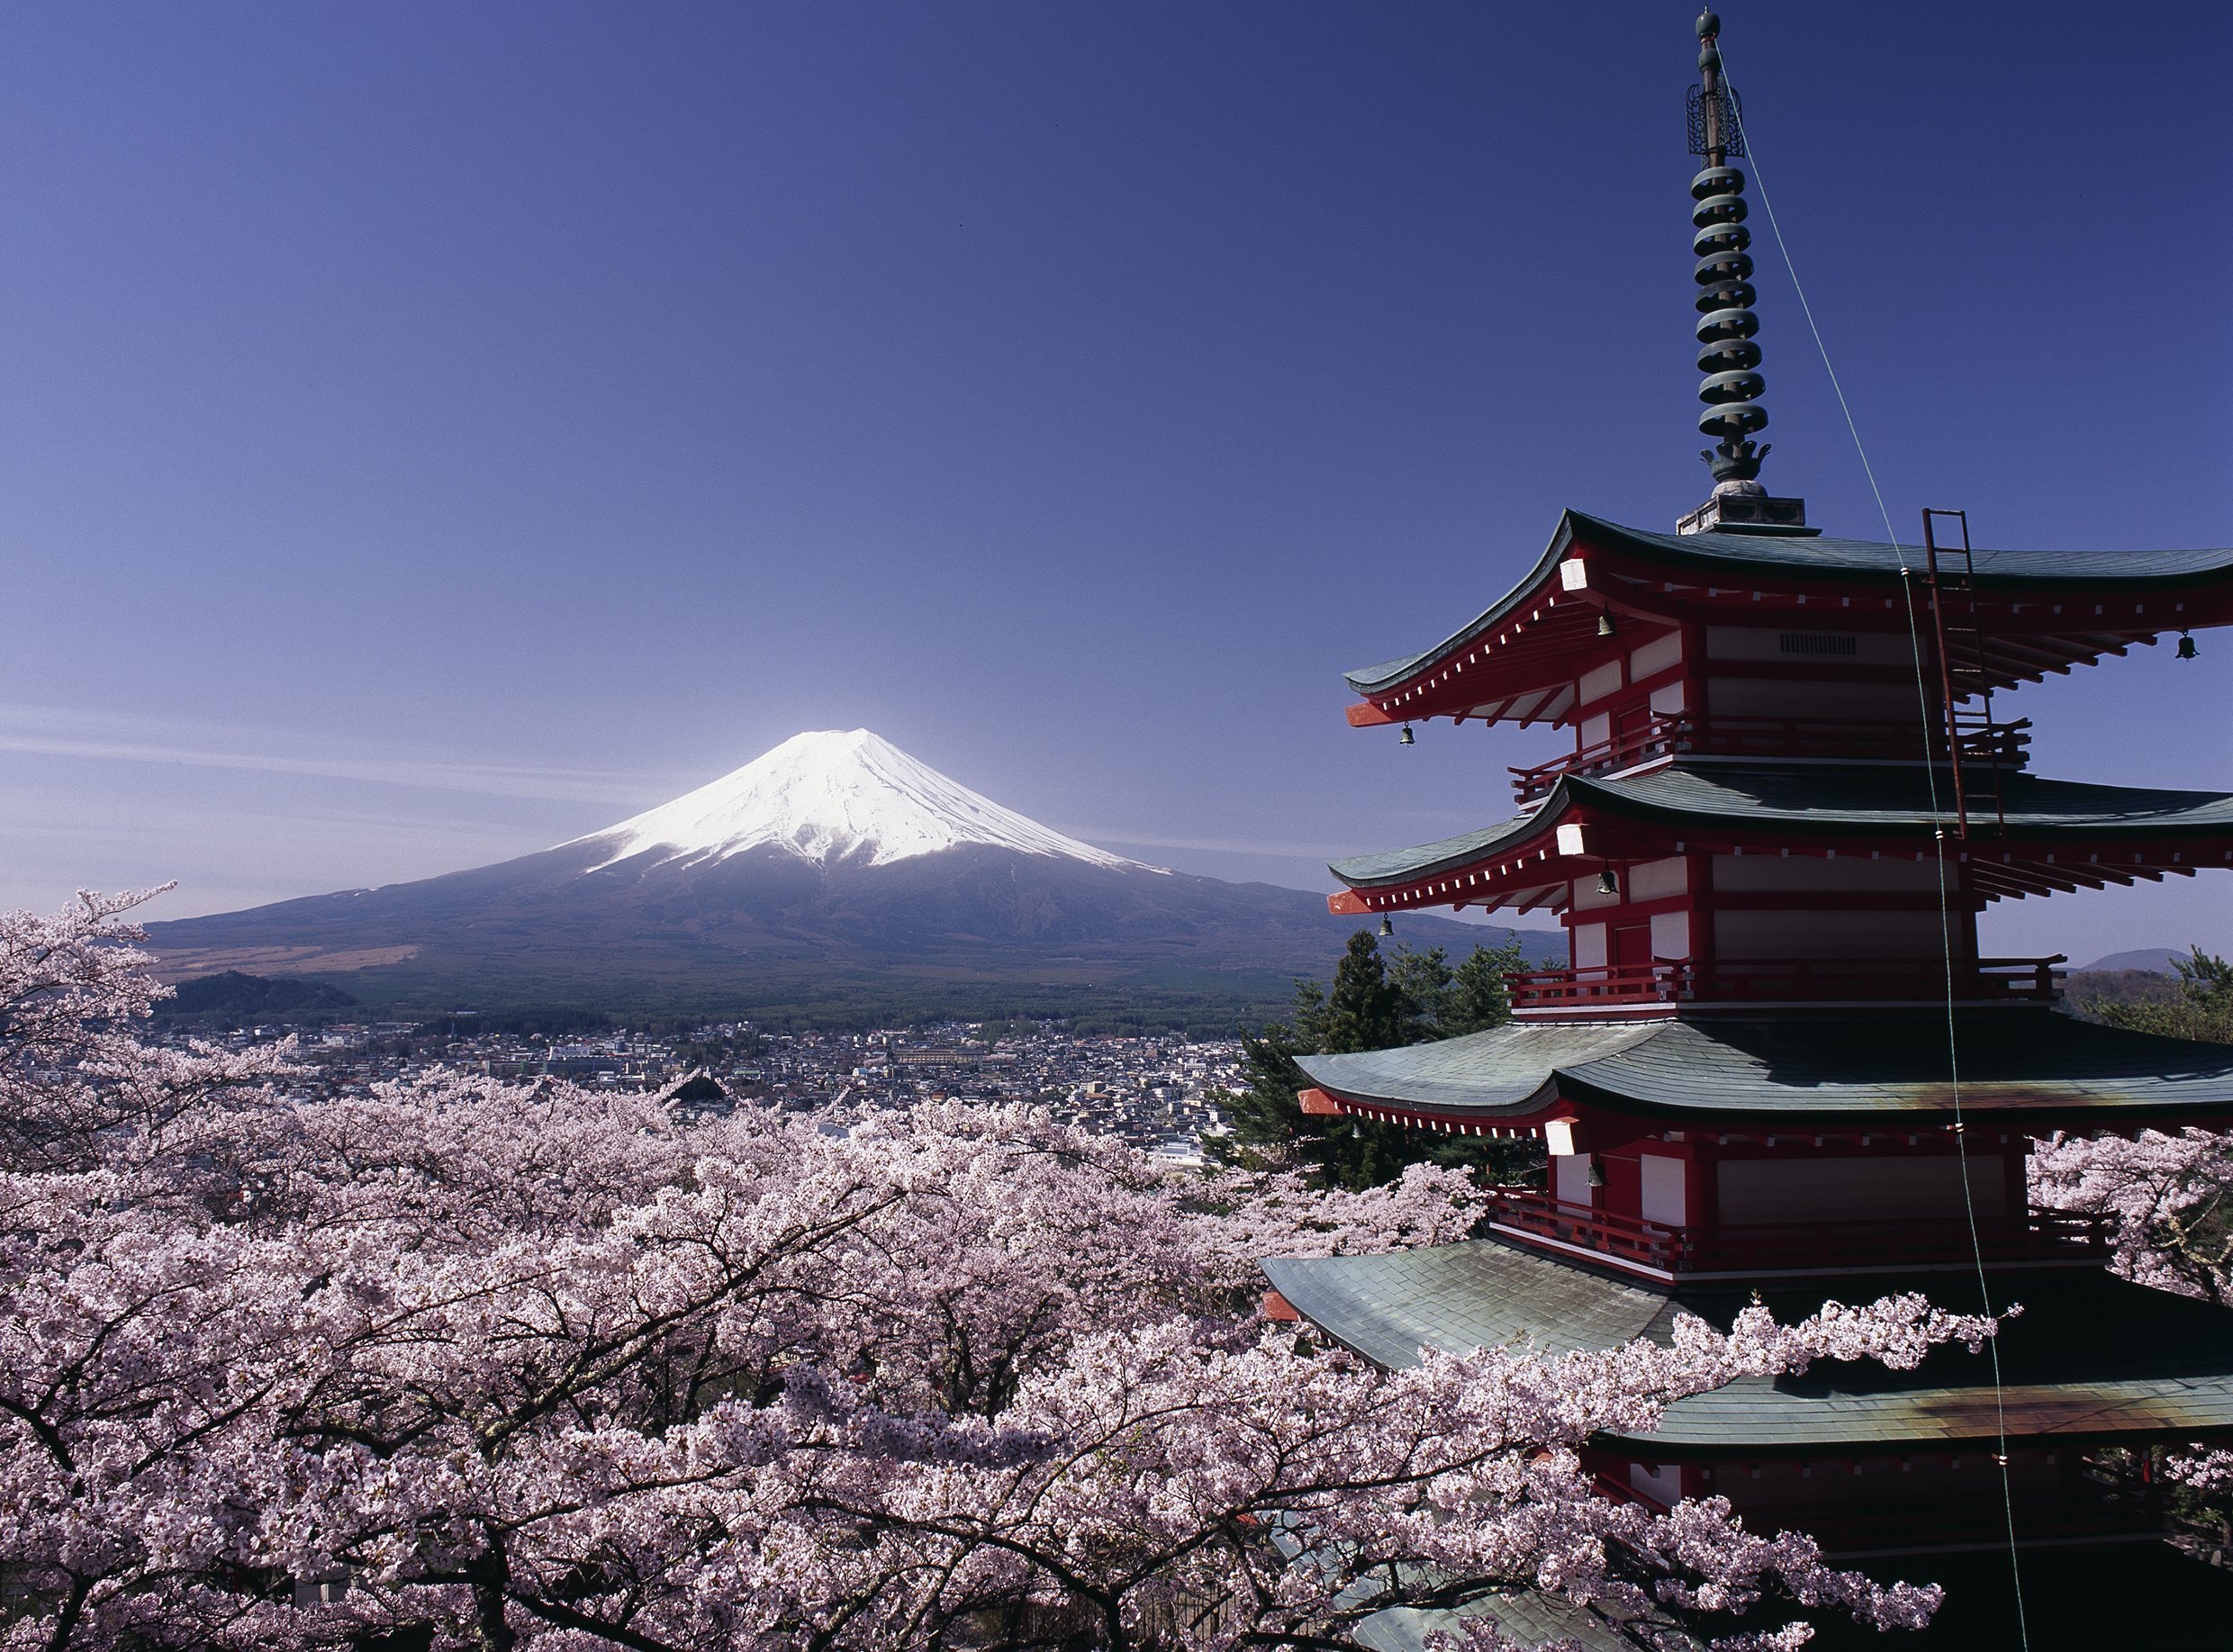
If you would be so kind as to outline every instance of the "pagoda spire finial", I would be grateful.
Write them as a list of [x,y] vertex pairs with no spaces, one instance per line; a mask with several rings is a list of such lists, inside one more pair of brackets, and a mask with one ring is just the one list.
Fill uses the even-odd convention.
[[1692,180],[1695,275],[1698,286],[1697,366],[1705,376],[1698,393],[1708,408],[1699,420],[1700,432],[1717,440],[1716,448],[1704,456],[1716,483],[1754,483],[1767,448],[1749,439],[1769,422],[1758,401],[1766,384],[1757,369],[1761,359],[1751,275],[1744,174],[1727,162],[1744,154],[1742,131],[1732,96],[1723,83],[1717,41],[1721,20],[1708,9],[1696,21],[1701,82],[1691,93],[1690,106],[1691,150],[1707,162]]
[[1680,524],[1686,532],[1742,523],[1759,532],[1804,525],[1803,501],[1768,501],[1758,477],[1769,446],[1751,439],[1769,423],[1759,399],[1765,390],[1755,303],[1744,173],[1728,163],[1746,153],[1740,105],[1724,81],[1717,41],[1722,20],[1709,8],[1696,21],[1701,82],[1691,89],[1688,106],[1690,150],[1706,162],[1692,181],[1695,271],[1701,400],[1707,405],[1697,428],[1717,445],[1702,454],[1716,483],[1713,499]]

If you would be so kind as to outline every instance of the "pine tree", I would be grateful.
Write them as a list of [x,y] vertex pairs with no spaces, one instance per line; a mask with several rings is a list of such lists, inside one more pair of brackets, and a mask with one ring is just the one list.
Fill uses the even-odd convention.
[[1361,929],[1352,935],[1327,994],[1316,1053],[1346,1053],[1388,1048],[1417,1041],[1424,1018],[1424,1007],[1410,996],[1402,981],[1391,978],[1373,934]]
[[1221,1097],[1231,1134],[1207,1143],[1212,1157],[1227,1164],[1258,1165],[1280,1160],[1312,1168],[1330,1185],[1362,1188],[1392,1180],[1413,1162],[1485,1167],[1499,1180],[1525,1172],[1533,1157],[1525,1148],[1477,1138],[1445,1137],[1365,1119],[1305,1115],[1299,1093],[1310,1085],[1295,1057],[1385,1049],[1484,1030],[1511,1019],[1504,974],[1523,963],[1517,940],[1497,948],[1480,947],[1453,970],[1441,947],[1419,952],[1398,947],[1392,961],[1382,957],[1375,936],[1362,929],[1351,937],[1330,988],[1298,981],[1291,1019],[1243,1036],[1245,1089]]
[[1454,970],[1451,987],[1436,1020],[1439,1036],[1456,1036],[1504,1025],[1512,1019],[1507,976],[1526,967],[1520,941],[1515,936],[1496,948],[1479,947]]

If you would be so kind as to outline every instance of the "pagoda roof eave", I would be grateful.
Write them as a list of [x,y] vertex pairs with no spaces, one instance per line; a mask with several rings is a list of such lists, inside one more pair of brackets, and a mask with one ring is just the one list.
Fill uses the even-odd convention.
[[1811,1125],[1886,1128],[1899,1123],[1951,1121],[1957,1109],[1997,1127],[2134,1127],[2156,1118],[2214,1120],[2233,1115],[2233,1047],[2178,1040],[2081,1021],[2048,1008],[1992,1007],[1957,1015],[1961,1077],[1958,1097],[1949,1081],[1944,1013],[1911,1011],[1858,1017],[1722,1013],[1640,1022],[1517,1022],[1458,1038],[1370,1052],[1297,1058],[1310,1079],[1349,1110],[1384,1111],[1424,1124],[1530,1127],[1555,1098],[1692,1126],[1802,1118]]
[[1332,875],[1353,890],[1406,883],[1442,872],[1467,869],[1503,851],[1518,847],[1550,834],[1570,811],[1570,798],[1562,779],[1534,813],[1453,837],[1408,848],[1350,857],[1327,864]]
[[[1803,1377],[1750,1378],[1669,1404],[1657,1430],[1625,1438],[1649,1456],[1745,1458],[1856,1449],[1948,1447],[1994,1440],[2002,1419],[2012,1439],[2080,1441],[2223,1435],[2233,1429],[2233,1312],[2086,1269],[2002,1276],[1990,1281],[1993,1305],[2022,1304],[2025,1313],[2002,1323],[1998,1351],[2002,1386],[1997,1397],[1988,1358],[1953,1345],[1934,1350],[1914,1372],[1894,1372],[1867,1362],[1818,1361]],[[1658,1286],[1629,1281],[1491,1239],[1374,1256],[1269,1259],[1261,1266],[1273,1285],[1302,1315],[1361,1357],[1393,1369],[1416,1365],[1425,1349],[1452,1353],[1526,1343],[1548,1354],[1612,1348],[1638,1339],[1665,1344],[1686,1313],[1723,1326],[1754,1296],[1748,1286]],[[1975,1277],[1891,1274],[1836,1280],[1835,1295],[1848,1302],[1914,1289],[1956,1313],[1979,1308]],[[1761,1295],[1785,1323],[1818,1311],[1831,1290],[1826,1282],[1771,1282]]]
[[[1564,510],[1546,550],[1517,584],[1469,623],[1426,650],[1344,673],[1350,690],[1376,702],[1419,698],[1406,686],[1508,622],[1532,618],[1533,604],[1585,606],[1559,588],[1555,570],[1579,540],[1585,549],[1695,580],[1721,576],[1734,580],[1898,591],[1903,575],[1924,566],[1922,547],[1863,540],[1711,532],[1683,535],[1632,528],[1578,510]],[[2064,591],[2143,596],[2175,591],[2196,594],[2219,587],[2226,600],[2192,613],[2166,615],[2156,620],[2102,622],[2121,636],[2223,623],[2233,617],[2233,547],[2125,551],[1975,551],[1976,587],[1981,595]],[[1447,708],[1424,706],[1413,715],[1447,715]],[[2114,637],[2095,638],[2095,652],[2115,645]],[[1403,714],[1382,703],[1382,712]]]
[[1357,693],[1370,695],[1396,687],[1426,665],[1448,656],[1520,610],[1552,576],[1554,570],[1572,544],[1574,522],[1596,520],[1568,510],[1562,515],[1547,549],[1525,576],[1507,593],[1466,626],[1440,643],[1414,654],[1343,673],[1345,681]]
[[[1679,757],[1646,772],[1603,781],[1562,775],[1533,812],[1453,838],[1330,862],[1332,874],[1353,891],[1397,890],[1434,878],[1473,871],[1501,855],[1538,853],[1542,865],[1510,874],[1504,880],[1553,880],[1555,850],[1536,848],[1562,825],[1588,819],[1632,821],[1721,837],[1767,835],[1919,846],[1952,825],[1950,786],[1941,780],[1935,810],[1930,783],[1921,764],[1827,768],[1774,764],[1745,765],[1708,758]],[[1993,837],[1973,839],[1966,852],[1989,857],[1999,844],[2087,846],[2118,843],[2233,839],[2233,793],[2106,786],[2015,774],[2002,777],[2002,823]],[[1584,853],[1590,862],[1631,857],[1589,848]],[[1451,904],[1449,893],[1401,904]]]

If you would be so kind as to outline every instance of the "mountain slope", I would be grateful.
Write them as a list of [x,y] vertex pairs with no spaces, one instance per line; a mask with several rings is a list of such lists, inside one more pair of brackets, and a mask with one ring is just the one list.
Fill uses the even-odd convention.
[[[1079,843],[979,796],[864,732],[800,736],[721,781],[601,832],[513,861],[405,884],[309,898],[245,911],[150,925],[165,973],[176,978],[231,969],[332,980],[370,1006],[415,1009],[582,1004],[627,1013],[836,1016],[841,1004],[867,1020],[1095,1010],[1206,1016],[1277,1010],[1296,975],[1325,978],[1356,920],[1332,917],[1316,894],[1168,872]],[[1505,933],[1431,918],[1406,919],[1404,938],[1461,952]],[[1562,936],[1532,931],[1534,956],[1564,952]]]

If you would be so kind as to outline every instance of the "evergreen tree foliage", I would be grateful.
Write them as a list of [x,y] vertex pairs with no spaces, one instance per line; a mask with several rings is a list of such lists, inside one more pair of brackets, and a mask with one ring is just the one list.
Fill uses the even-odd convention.
[[1291,1018],[1243,1037],[1246,1089],[1221,1098],[1233,1133],[1206,1145],[1222,1163],[1254,1166],[1286,1160],[1315,1170],[1327,1185],[1361,1189],[1390,1181],[1414,1162],[1484,1169],[1498,1180],[1516,1179],[1538,1166],[1540,1156],[1523,1144],[1442,1135],[1365,1119],[1306,1115],[1298,1098],[1310,1083],[1295,1061],[1297,1055],[1347,1053],[1408,1045],[1485,1030],[1511,1019],[1505,975],[1524,964],[1517,940],[1498,947],[1480,947],[1454,968],[1440,946],[1418,952],[1400,946],[1386,958],[1370,930],[1352,934],[1329,987],[1298,981]]
[[2180,979],[2179,996],[2170,1003],[2126,1003],[2097,1005],[2093,1010],[2105,1022],[2134,1030],[2196,1041],[2233,1043],[2233,963],[2193,946],[2189,958],[2171,961]]

